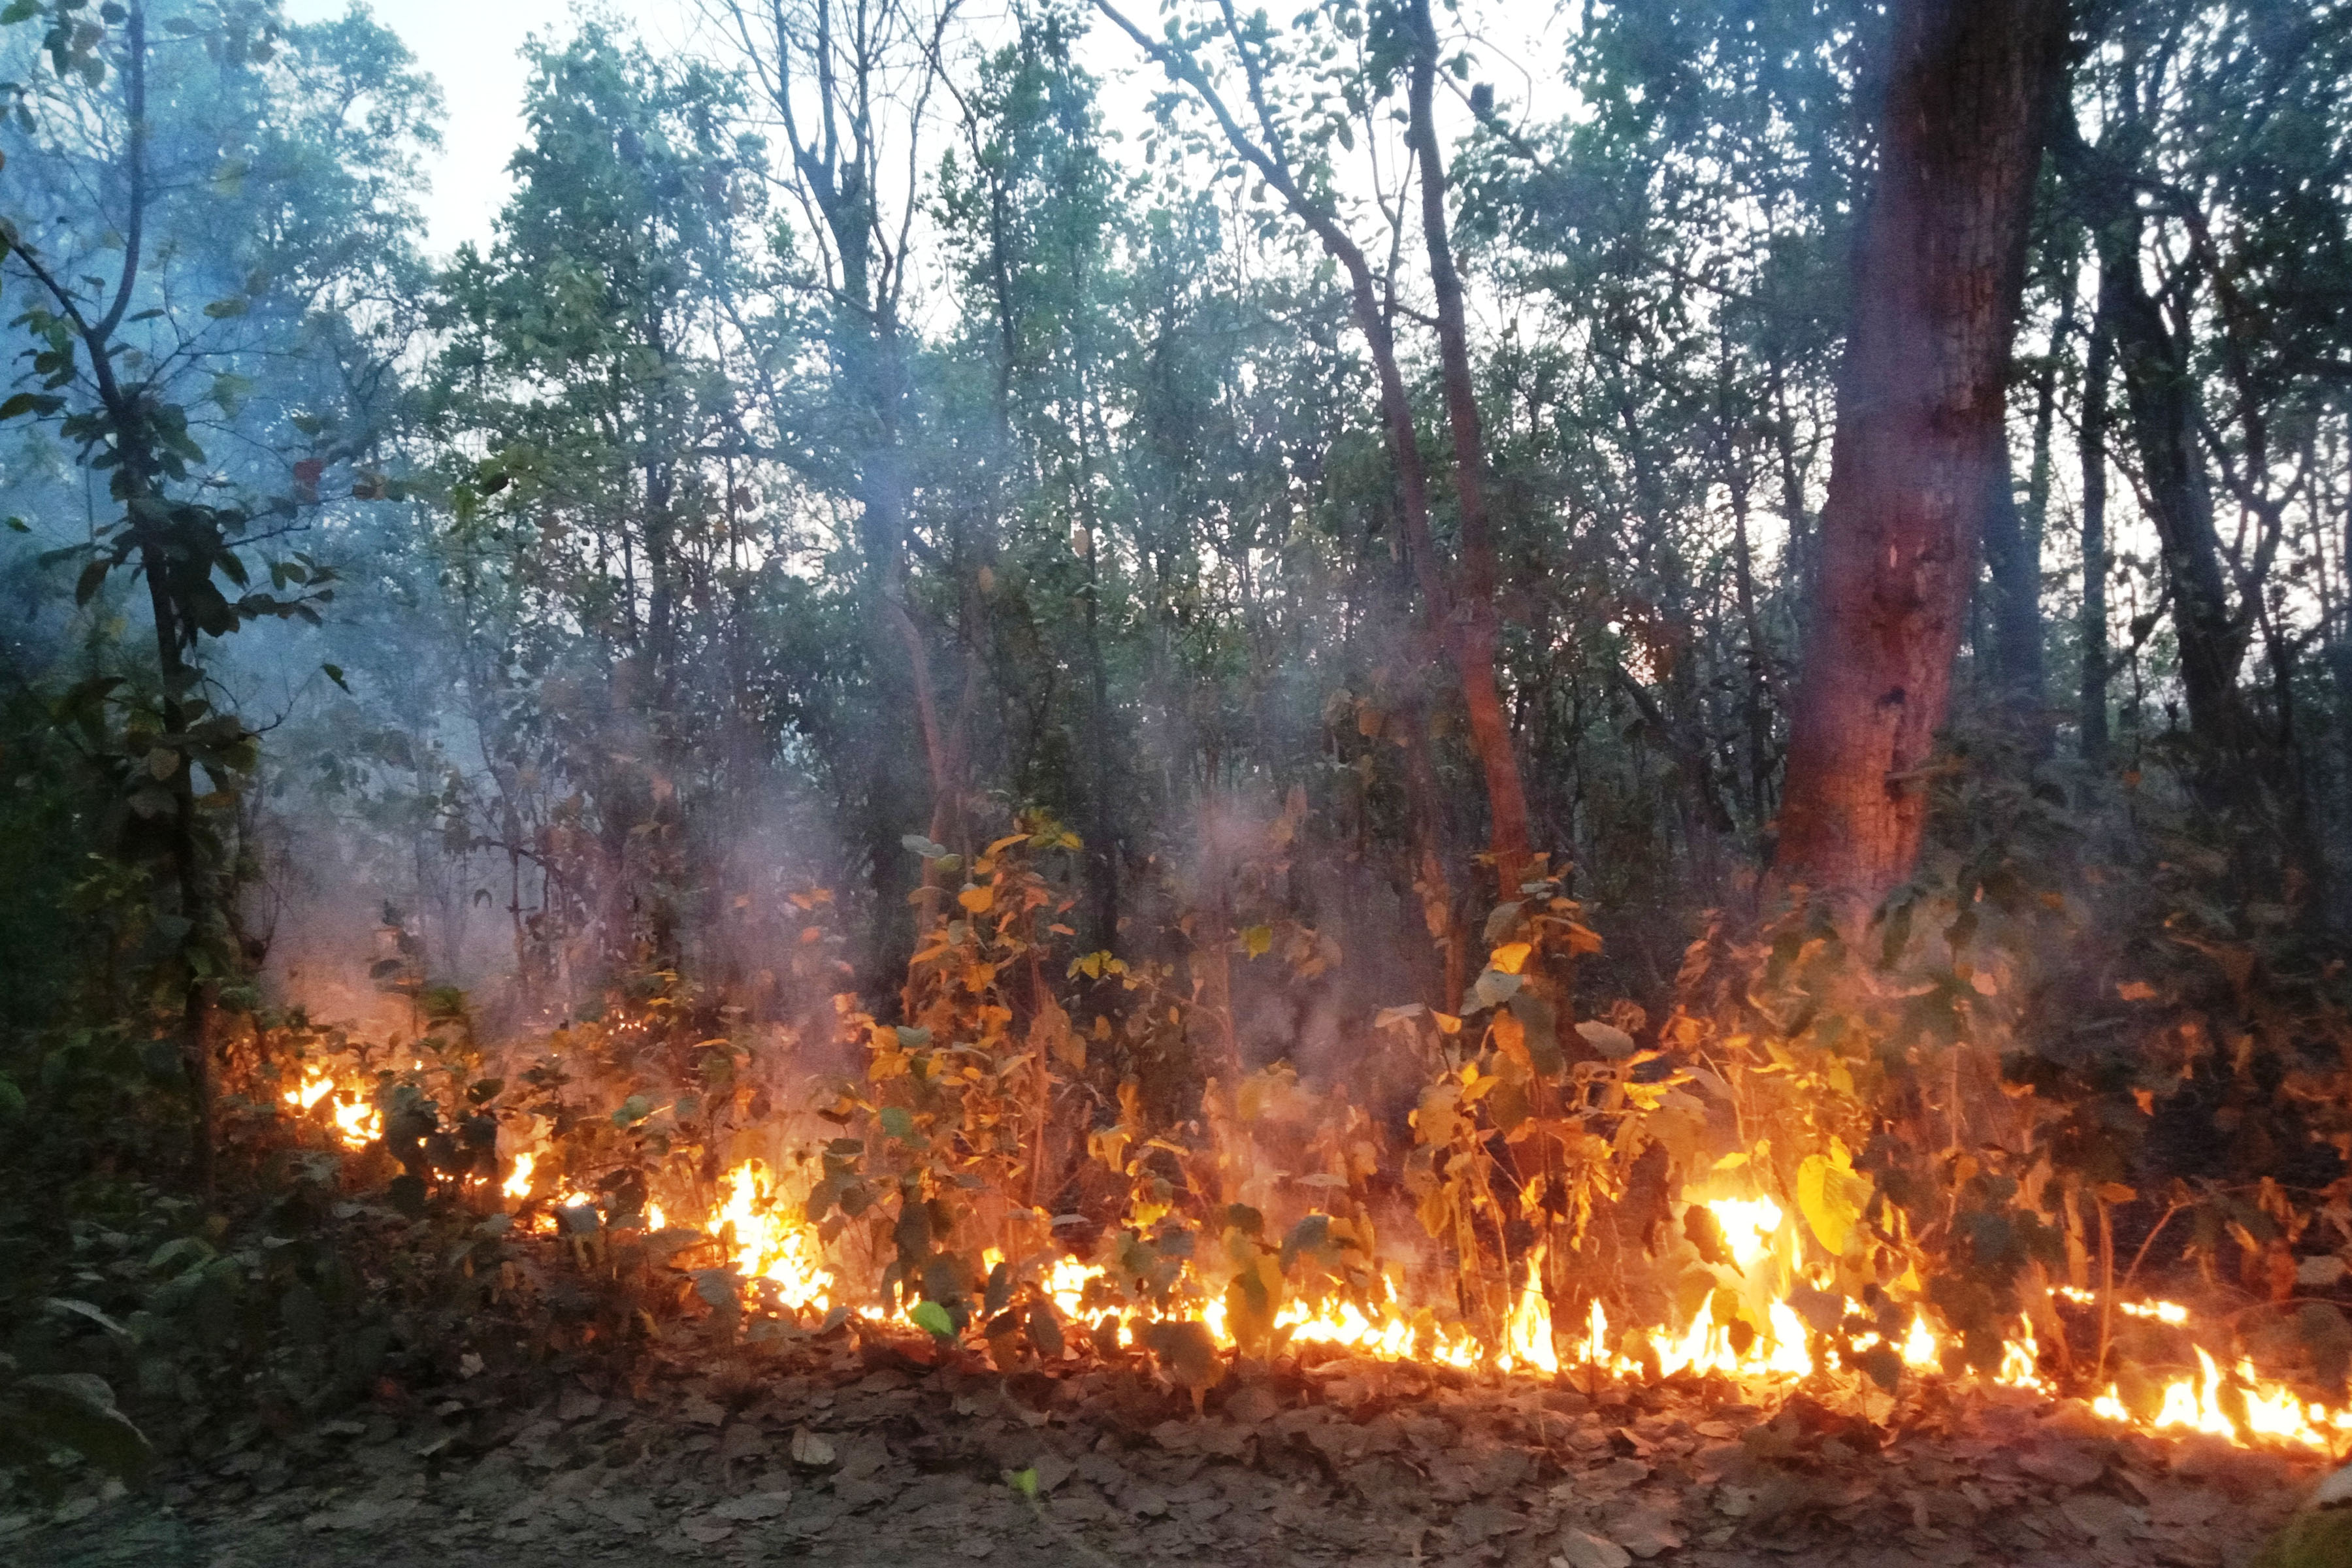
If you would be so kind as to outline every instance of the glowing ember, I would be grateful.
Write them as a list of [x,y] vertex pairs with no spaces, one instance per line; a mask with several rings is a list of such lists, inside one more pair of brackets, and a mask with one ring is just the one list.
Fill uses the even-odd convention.
[[525,1151],[515,1157],[510,1173],[501,1189],[506,1196],[518,1200],[527,1198],[530,1193],[532,1173],[536,1155]]
[[[2170,1326],[2183,1326],[2189,1321],[2189,1310],[2181,1304],[2160,1300],[2118,1300],[2114,1303],[2116,1310],[2126,1316],[2161,1322]],[[2101,1299],[2093,1291],[2069,1287],[2059,1287],[2055,1293],[2077,1305],[2096,1306]]]

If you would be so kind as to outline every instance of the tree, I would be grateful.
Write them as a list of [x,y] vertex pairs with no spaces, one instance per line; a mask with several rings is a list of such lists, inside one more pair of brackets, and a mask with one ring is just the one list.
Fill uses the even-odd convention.
[[[562,47],[539,48],[528,110],[530,137],[509,163],[518,182],[488,256],[463,248],[444,280],[431,411],[435,439],[454,451],[449,559],[484,650],[467,679],[498,804],[488,837],[513,858],[525,854],[517,784],[554,728],[562,774],[587,790],[583,820],[600,852],[571,868],[580,921],[592,930],[602,964],[674,971],[680,960],[684,908],[707,873],[686,851],[698,779],[688,735],[701,721],[741,744],[739,708],[708,676],[744,670],[740,651],[711,617],[716,581],[740,554],[744,469],[773,445],[752,435],[729,369],[779,345],[751,317],[744,231],[761,216],[764,149],[745,126],[738,89],[709,66],[656,63],[642,47],[592,24]],[[586,633],[579,647],[558,648],[534,606]],[[565,679],[593,686],[601,702],[574,704],[555,696]],[[506,716],[518,685],[535,678],[522,711]]]
[[2065,38],[2063,8],[2023,1],[1971,7],[1942,0],[1911,0],[1898,7],[1888,52],[1877,168],[1853,265],[1854,305],[1840,384],[1819,594],[1807,631],[1775,866],[1776,875],[1866,910],[1911,872],[1922,839],[1932,748],[1948,709],[1951,666],[1961,636],[1993,468],[2003,467],[2005,374],[2022,287],[2030,212],[2051,97],[2061,79]]
[[[0,272],[22,285],[31,386],[0,402],[0,417],[48,421],[85,470],[103,477],[114,510],[47,559],[80,563],[75,604],[95,601],[117,572],[142,579],[152,664],[84,680],[64,695],[61,712],[112,790],[113,856],[148,882],[142,971],[154,1015],[169,1020],[197,1110],[196,1184],[212,1186],[214,1050],[206,1021],[215,992],[247,966],[229,862],[241,790],[257,758],[257,738],[211,670],[205,647],[259,618],[313,620],[332,594],[332,570],[283,543],[319,502],[325,472],[378,449],[391,422],[403,313],[375,309],[383,285],[414,284],[405,252],[415,214],[392,189],[433,104],[394,40],[362,20],[289,30],[269,9],[173,6],[151,28],[151,6],[134,2],[89,16],[80,5],[12,5],[7,21],[42,20],[51,72],[5,85],[14,112],[10,210],[0,223]],[[387,481],[363,468],[352,470],[354,495],[383,495]],[[196,439],[210,429],[234,456],[216,461]],[[363,100],[377,116],[354,127],[345,114]]]
[[1376,8],[1353,23],[1373,27],[1372,68],[1345,91],[1350,103],[1366,106],[1393,86],[1381,79],[1402,63],[1408,77],[1409,119],[1422,194],[1423,242],[1439,305],[1437,330],[1446,386],[1460,534],[1460,570],[1450,574],[1439,557],[1431,521],[1431,485],[1392,326],[1395,279],[1384,289],[1362,245],[1349,232],[1328,183],[1328,143],[1347,130],[1344,117],[1286,125],[1270,93],[1270,66],[1277,58],[1263,12],[1244,24],[1227,5],[1202,37],[1222,37],[1238,67],[1254,129],[1236,116],[1198,57],[1197,45],[1172,29],[1168,40],[1155,39],[1104,0],[1096,6],[1209,110],[1234,154],[1265,179],[1345,275],[1355,325],[1370,353],[1407,547],[1432,634],[1454,666],[1486,785],[1493,854],[1501,897],[1514,897],[1531,852],[1526,798],[1498,680],[1495,562],[1484,500],[1486,456],[1473,390],[1460,288],[1445,228],[1446,176],[1431,115],[1439,44],[1425,5],[1400,16]]
[[[917,252],[912,226],[923,205],[924,139],[958,0],[837,8],[828,0],[761,5],[724,0],[718,9],[780,128],[785,161],[775,175],[801,210],[815,260],[808,279],[830,303],[830,430],[815,451],[849,477],[856,502],[865,611],[860,625],[877,685],[877,713],[866,762],[865,839],[880,942],[876,974],[893,975],[913,940],[906,917],[909,858],[900,841],[914,826],[918,781],[927,784],[929,836],[956,837],[964,785],[951,763],[951,719],[943,715],[932,675],[930,647],[912,608],[908,586],[915,344],[904,314]],[[924,771],[911,781],[905,751],[881,738],[911,717]],[[903,185],[893,136],[905,138]]]

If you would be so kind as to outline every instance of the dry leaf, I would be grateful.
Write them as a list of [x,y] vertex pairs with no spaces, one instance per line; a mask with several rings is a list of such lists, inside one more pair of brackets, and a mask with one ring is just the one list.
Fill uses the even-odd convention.
[[1570,1528],[1560,1538],[1559,1553],[1550,1559],[1551,1568],[1629,1568],[1633,1559],[1627,1551],[1614,1542],[1580,1529]]

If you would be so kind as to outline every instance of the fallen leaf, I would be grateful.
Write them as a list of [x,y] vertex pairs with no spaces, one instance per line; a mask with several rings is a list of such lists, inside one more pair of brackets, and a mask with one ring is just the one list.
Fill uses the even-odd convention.
[[1580,1529],[1570,1528],[1560,1537],[1559,1552],[1550,1561],[1552,1568],[1629,1568],[1633,1559],[1627,1551],[1614,1542]]
[[2029,1449],[2018,1457],[2018,1465],[2029,1474],[2057,1486],[2076,1489],[2095,1484],[2106,1470],[2105,1458],[2082,1444],[2057,1443]]
[[2116,1542],[2147,1533],[2147,1517],[2142,1511],[2103,1493],[2079,1492],[2063,1500],[2059,1506],[2059,1512],[2085,1537]]
[[757,1521],[779,1517],[788,1510],[793,1495],[790,1491],[778,1490],[751,1493],[722,1501],[710,1510],[711,1519],[735,1522]]
[[795,1463],[812,1468],[824,1468],[834,1463],[836,1457],[835,1449],[830,1441],[803,1426],[795,1430],[790,1445],[790,1456]]
[[1644,1507],[1611,1518],[1607,1526],[1610,1537],[1634,1557],[1646,1560],[1680,1548],[1685,1539],[1664,1514]]
[[1075,1472],[1075,1468],[1069,1460],[1057,1453],[1049,1451],[1039,1454],[1031,1468],[1035,1474],[1038,1489],[1049,1495]]

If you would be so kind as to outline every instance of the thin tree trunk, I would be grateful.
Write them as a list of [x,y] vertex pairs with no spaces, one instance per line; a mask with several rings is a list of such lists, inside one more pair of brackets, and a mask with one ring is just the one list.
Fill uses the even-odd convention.
[[2111,370],[2111,340],[2108,319],[2103,310],[2095,318],[2086,356],[2081,414],[2082,510],[2081,528],[2082,568],[2080,739],[2083,759],[2096,767],[2105,764],[2109,745],[2109,671],[2107,577],[2109,563],[2106,535],[2108,384]]
[[1951,668],[1969,600],[1990,475],[2001,442],[2005,376],[2022,287],[2028,222],[2050,99],[2059,81],[2066,29],[2065,7],[2030,0],[1911,0],[1896,7],[1876,176],[1854,261],[1855,309],[1842,373],[1829,500],[1823,514],[1820,594],[1811,612],[1792,729],[1775,877],[1829,895],[1850,925],[1912,872],[1921,843],[1928,802],[1923,774],[1948,705]]
[[1412,15],[1418,44],[1411,74],[1409,134],[1419,165],[1423,226],[1437,312],[1442,375],[1454,457],[1462,564],[1455,613],[1464,647],[1464,689],[1475,744],[1488,784],[1494,856],[1500,899],[1516,899],[1531,851],[1526,801],[1495,676],[1499,628],[1494,603],[1496,564],[1486,500],[1485,448],[1469,355],[1463,292],[1448,238],[1444,161],[1433,127],[1433,97],[1440,46],[1426,0],[1412,0]]
[[2017,502],[2004,435],[1988,476],[1984,534],[1991,610],[1990,684],[2004,721],[2037,756],[2046,751],[2047,729],[2042,696],[2043,668],[2040,605],[2040,537]]

